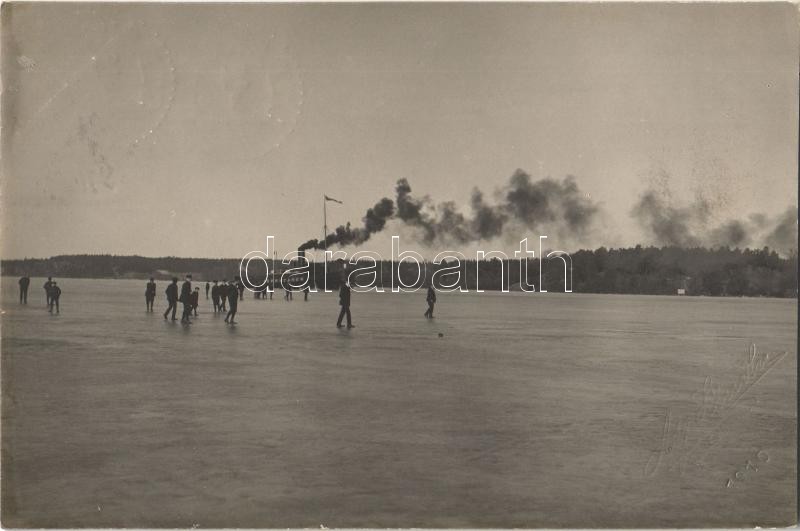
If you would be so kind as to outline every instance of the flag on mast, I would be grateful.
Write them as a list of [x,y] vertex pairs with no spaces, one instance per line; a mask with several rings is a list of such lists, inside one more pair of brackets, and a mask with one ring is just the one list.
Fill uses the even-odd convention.
[[343,204],[343,202],[331,197],[324,195],[325,200],[328,201],[332,201],[341,204]]

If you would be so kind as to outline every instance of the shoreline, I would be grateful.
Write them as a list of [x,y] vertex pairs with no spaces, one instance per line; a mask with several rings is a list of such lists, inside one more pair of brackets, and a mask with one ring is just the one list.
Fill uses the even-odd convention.
[[[510,290],[504,293],[501,289],[482,288],[480,293],[473,287],[464,292],[449,292],[436,289],[438,294],[472,295],[481,293],[492,294],[502,294],[512,296],[546,296],[565,295],[570,296],[597,295],[651,297],[687,298],[696,299],[723,299],[734,300],[738,299],[759,300],[769,299],[774,300],[797,300],[798,296],[777,297],[766,295],[751,296],[743,295],[668,294],[646,293],[599,292],[577,291],[566,293],[562,291],[549,290],[545,292],[524,292],[520,290]],[[85,280],[112,280],[146,282],[150,276],[134,277],[86,277],[62,275],[53,275],[56,279]],[[424,288],[420,285],[415,292],[402,291],[393,293],[390,286],[379,286],[384,290],[380,295],[416,295],[423,292]],[[35,290],[36,286],[34,281],[38,279],[45,281],[47,277],[33,276],[31,280],[31,286],[29,293]],[[192,279],[202,289],[207,280],[203,279]],[[11,279],[15,281],[20,277],[13,275],[0,275],[1,279]],[[372,290],[363,292],[356,292],[359,296],[376,293]],[[332,289],[326,293],[332,295],[337,295],[339,289]],[[325,293],[319,288],[316,293],[311,292],[314,297]],[[154,278],[158,282],[168,282],[169,278]],[[283,293],[283,288],[276,288],[274,293]],[[292,291],[296,293],[302,293],[301,289]],[[245,290],[252,294],[256,292]]]

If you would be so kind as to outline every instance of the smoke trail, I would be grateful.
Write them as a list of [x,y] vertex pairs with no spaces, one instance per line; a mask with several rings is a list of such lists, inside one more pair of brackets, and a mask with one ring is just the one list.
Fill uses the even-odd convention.
[[394,204],[392,200],[388,198],[383,198],[368,210],[362,220],[364,225],[360,228],[352,229],[350,223],[336,228],[333,233],[326,235],[325,240],[311,239],[300,246],[298,250],[320,249],[338,245],[343,246],[362,243],[366,241],[375,233],[380,231],[384,228],[386,223],[394,214]]
[[501,235],[507,218],[505,212],[499,212],[494,208],[484,202],[483,194],[479,189],[475,188],[472,193],[471,204],[473,215],[471,222],[471,230],[481,239],[491,239]]
[[496,195],[501,198],[498,204],[490,204],[485,201],[483,193],[477,188],[473,190],[470,203],[471,215],[463,214],[452,200],[436,204],[427,196],[419,198],[412,195],[412,189],[407,179],[398,180],[395,187],[396,196],[394,204],[388,197],[383,199],[363,217],[364,227],[353,229],[349,224],[339,227],[322,242],[318,240],[308,240],[300,249],[317,248],[328,246],[358,244],[368,240],[371,235],[382,230],[389,219],[396,219],[416,231],[421,242],[426,245],[436,243],[465,243],[495,238],[503,235],[505,229],[510,226],[532,229],[540,228],[556,232],[569,231],[572,236],[583,237],[593,224],[598,207],[579,190],[574,178],[570,176],[561,181],[550,179],[532,180],[530,175],[518,169]]
[[766,245],[783,253],[788,255],[792,250],[797,251],[798,231],[798,211],[797,207],[789,207],[783,214],[778,217],[765,241]]
[[597,205],[580,191],[573,176],[568,176],[560,182],[549,178],[533,182],[528,174],[518,169],[511,178],[507,190],[505,204],[499,205],[500,211],[495,206],[495,215],[498,216],[507,211],[513,220],[520,222],[525,228],[532,229],[546,228],[558,232],[565,229],[577,237],[583,237],[590,228],[599,209]]
[[406,179],[403,178],[397,181],[396,189],[397,218],[410,226],[419,228],[422,232],[422,240],[427,244],[431,243],[436,237],[436,221],[429,215],[424,212],[425,209],[431,209],[430,201],[427,197],[420,199],[413,198],[411,195],[411,187]]
[[469,241],[472,237],[473,231],[470,230],[471,223],[459,212],[455,203],[451,201],[441,203],[438,207],[439,216],[435,228],[435,233],[445,233],[450,235],[451,239],[457,242],[464,242]]
[[700,202],[684,207],[674,207],[670,205],[655,191],[649,190],[643,194],[639,201],[632,210],[632,214],[652,236],[657,244],[670,246],[689,247],[696,247],[700,245],[700,240],[693,232],[692,225],[699,220],[704,220],[706,215]]
[[735,247],[746,246],[750,244],[750,237],[751,229],[747,226],[745,222],[738,220],[732,220],[711,231],[710,236],[710,242],[712,246],[718,247],[722,246]]
[[701,197],[696,198],[691,204],[674,206],[669,200],[669,194],[659,193],[651,189],[645,192],[631,211],[631,215],[638,221],[652,239],[652,244],[685,247],[753,247],[758,248],[767,246],[783,254],[788,254],[797,249],[797,207],[791,207],[778,216],[771,217],[762,213],[751,214],[747,219],[726,221],[718,226],[711,226],[708,202]]

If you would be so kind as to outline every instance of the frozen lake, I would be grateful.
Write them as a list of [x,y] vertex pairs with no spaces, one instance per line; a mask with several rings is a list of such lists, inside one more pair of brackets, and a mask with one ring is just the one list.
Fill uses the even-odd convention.
[[2,278],[3,526],[66,527],[380,527],[683,526],[687,525],[780,526],[794,523],[796,450],[796,300],[554,294],[440,294],[434,321],[424,320],[425,294],[353,294],[354,331],[336,330],[337,294],[259,301],[246,291],[234,328],[226,325],[201,294],[200,315],[190,327],[163,321],[165,281],[158,284],[155,313],[145,313],[144,281],[61,279],[61,315],[49,316],[44,306],[43,279],[32,279],[28,306],[19,306],[16,278]]

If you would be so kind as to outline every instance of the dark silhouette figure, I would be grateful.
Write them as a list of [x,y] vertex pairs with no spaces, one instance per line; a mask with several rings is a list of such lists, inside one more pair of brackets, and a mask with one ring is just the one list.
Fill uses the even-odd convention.
[[156,295],[156,284],[154,281],[153,277],[150,277],[149,281],[146,286],[146,290],[145,294],[146,298],[146,304],[147,310],[145,311],[152,312],[153,310],[154,302]]
[[[236,285],[238,289],[239,296],[239,300],[243,300],[243,295],[245,290],[245,286],[241,280],[237,280]],[[237,279],[240,277],[236,277]]]
[[304,301],[308,301],[308,297],[310,289],[308,285],[306,285],[303,289],[304,297]]
[[182,323],[191,323],[190,319],[191,311],[191,300],[192,294],[191,275],[186,275],[185,280],[181,287],[181,292],[179,300],[183,305],[183,312],[181,320]]
[[205,292],[206,300],[210,299],[209,298],[210,285],[209,282],[206,282],[205,287]]
[[175,321],[176,319],[176,314],[178,298],[178,285],[177,287],[178,277],[172,277],[172,283],[167,287],[165,291],[167,299],[169,305],[167,309],[164,313],[164,319],[167,320],[170,310],[172,314],[172,320]]
[[227,283],[227,279],[223,279],[223,280],[219,289],[220,299],[220,303],[219,312],[227,312],[226,304],[228,299],[229,288],[229,284]]
[[191,296],[191,308],[193,312],[194,316],[197,316],[197,309],[199,304],[199,300],[200,288],[196,287],[192,293]]
[[55,281],[52,280],[50,290],[50,298],[49,311],[51,314],[55,306],[56,313],[60,313],[59,300],[60,300],[61,290]]
[[20,299],[20,304],[27,304],[27,295],[30,282],[30,277],[24,276],[19,279]]
[[218,281],[213,279],[213,285],[211,289],[211,296],[213,307],[214,313],[217,313],[219,311],[220,303],[220,289],[218,285]]
[[234,277],[236,281],[230,284],[228,290],[228,296],[229,310],[224,321],[231,324],[236,324],[234,319],[237,312],[238,305],[239,291],[237,285],[238,277]]
[[347,329],[353,328],[350,309],[351,290],[348,283],[343,283],[340,287],[339,298],[339,302],[341,309],[337,322],[337,327],[342,328],[342,320],[346,314],[347,320]]
[[433,318],[434,307],[436,300],[436,295],[435,291],[431,285],[428,285],[426,300],[428,304],[428,308],[424,315],[427,318]]
[[52,278],[53,277],[48,277],[48,279],[44,284],[43,286],[46,293],[46,303],[48,307],[50,307],[51,299],[51,287],[53,283]]

